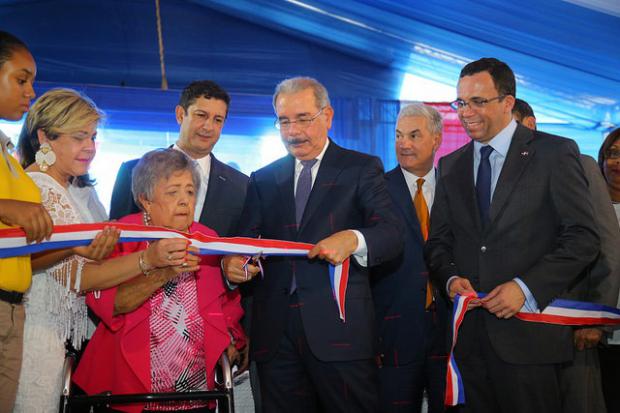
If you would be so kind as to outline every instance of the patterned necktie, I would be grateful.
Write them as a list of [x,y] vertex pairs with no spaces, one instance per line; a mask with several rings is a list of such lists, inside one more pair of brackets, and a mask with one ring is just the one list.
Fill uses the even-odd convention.
[[[417,189],[413,200],[416,213],[420,225],[420,229],[425,242],[428,238],[430,225],[429,212],[427,204],[422,192],[422,188],[425,181],[423,178],[418,178],[416,182],[417,184]],[[434,299],[430,280],[427,280],[426,293],[425,308],[429,309]]]
[[299,225],[302,219],[304,210],[310,194],[312,186],[312,180],[311,169],[318,160],[316,159],[301,161],[303,167],[299,176],[295,195],[296,223]]
[[480,147],[480,152],[481,158],[477,173],[476,190],[478,204],[481,222],[483,227],[488,223],[491,198],[491,167],[489,158],[494,149],[489,145]]
[[[318,160],[316,158],[311,160],[307,160],[301,161],[302,169],[298,179],[295,195],[295,202],[296,222],[299,229],[303,215],[304,210],[308,200],[312,187],[312,178],[311,169]],[[296,290],[296,279],[294,273],[291,282],[290,294],[292,295]]]

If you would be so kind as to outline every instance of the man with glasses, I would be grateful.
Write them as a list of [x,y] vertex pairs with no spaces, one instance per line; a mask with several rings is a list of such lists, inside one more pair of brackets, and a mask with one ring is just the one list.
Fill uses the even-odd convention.
[[541,310],[573,284],[599,253],[599,243],[586,181],[579,159],[579,152],[574,141],[532,130],[517,124],[512,115],[516,91],[514,74],[506,64],[494,58],[484,58],[468,64],[462,69],[457,87],[457,99],[454,103],[460,120],[472,142],[442,159],[439,164],[440,176],[431,218],[431,233],[424,252],[433,280],[451,296],[486,293],[485,297],[473,301],[461,327],[455,353],[465,388],[465,412],[561,412],[561,401],[558,374],[561,364],[573,359],[573,336],[571,327],[521,321],[513,316],[522,309],[532,311]]
[[[592,157],[580,154],[580,160],[589,184],[588,188],[592,203],[595,220],[600,239],[601,251],[595,262],[588,267],[582,279],[566,293],[561,296],[564,298],[607,305],[615,307],[617,302],[620,279],[620,230],[605,180],[597,163]],[[586,327],[574,329],[575,356],[573,361],[562,366],[559,374],[564,413],[604,413],[606,409],[603,393],[597,345],[604,339],[604,329],[596,327]],[[526,101],[517,98],[512,112],[516,121],[533,130],[537,130],[536,119],[533,109]]]
[[[270,258],[263,263],[264,274],[257,277],[258,266],[244,264],[244,257],[226,257],[222,265],[230,281],[240,283],[251,280],[254,296],[251,336],[253,359],[257,361],[264,409],[268,412],[376,412],[378,408],[378,389],[374,312],[367,269],[397,256],[402,248],[401,225],[385,188],[382,164],[378,158],[341,148],[328,135],[334,113],[326,89],[313,78],[298,77],[284,80],[276,87],[273,102],[281,137],[289,154],[252,174],[239,228],[241,235],[303,242],[315,244],[306,257]],[[346,295],[346,320],[341,320],[330,282],[330,264],[338,264],[351,256]]]

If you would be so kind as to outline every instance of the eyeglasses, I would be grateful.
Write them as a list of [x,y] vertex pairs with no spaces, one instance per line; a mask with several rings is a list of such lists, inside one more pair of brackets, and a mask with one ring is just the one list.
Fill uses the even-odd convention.
[[322,107],[314,116],[307,118],[309,117],[302,117],[298,119],[294,120],[282,119],[276,119],[274,123],[275,127],[280,130],[288,130],[292,124],[297,124],[298,127],[304,129],[310,126],[310,125],[323,111],[327,107]]
[[620,150],[618,149],[608,149],[605,153],[605,159],[620,159]]
[[463,110],[468,104],[472,110],[474,108],[479,109],[484,108],[487,104],[495,100],[501,100],[508,95],[500,95],[490,99],[475,97],[468,102],[462,99],[457,99],[449,104],[454,111]]

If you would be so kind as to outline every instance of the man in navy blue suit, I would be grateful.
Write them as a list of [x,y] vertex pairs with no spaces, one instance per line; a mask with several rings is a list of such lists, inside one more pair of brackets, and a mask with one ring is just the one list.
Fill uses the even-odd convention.
[[[401,225],[385,187],[382,164],[378,158],[343,148],[327,137],[334,113],[326,89],[312,78],[292,78],[279,83],[274,94],[274,106],[282,140],[289,154],[252,174],[239,227],[240,235],[305,242],[316,244],[306,257],[273,257],[264,261],[264,277],[255,277],[258,268],[249,265],[248,276],[253,277],[254,296],[250,351],[258,366],[264,410],[268,412],[376,412],[378,408],[378,389],[375,324],[368,269],[397,256],[402,248]],[[346,321],[341,321],[329,278],[329,264],[337,264],[352,255],[346,299]],[[247,281],[242,265],[243,257],[227,257],[222,263],[229,280],[237,283]]]
[[403,252],[396,258],[374,269],[371,282],[380,340],[379,348],[382,367],[379,371],[381,412],[421,412],[424,391],[428,394],[429,413],[443,412],[446,368],[448,345],[447,321],[449,313],[448,302],[439,294],[434,294],[428,280],[428,272],[424,261],[423,248],[428,232],[428,216],[433,204],[436,182],[436,171],[433,166],[435,154],[442,141],[442,117],[435,108],[419,103],[404,106],[399,113],[396,128],[395,149],[399,165],[385,175],[387,189],[405,225],[405,242]]

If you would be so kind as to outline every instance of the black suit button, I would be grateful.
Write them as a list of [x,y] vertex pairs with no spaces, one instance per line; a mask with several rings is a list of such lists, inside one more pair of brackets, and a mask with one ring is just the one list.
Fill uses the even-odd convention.
[[480,249],[481,252],[484,253],[487,251],[487,247],[486,246],[482,246]]
[[282,291],[284,295],[288,295],[289,293],[289,289],[287,288],[283,288],[283,289]]

